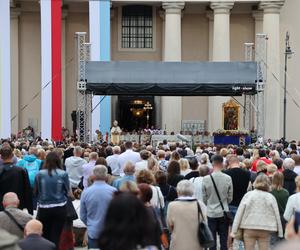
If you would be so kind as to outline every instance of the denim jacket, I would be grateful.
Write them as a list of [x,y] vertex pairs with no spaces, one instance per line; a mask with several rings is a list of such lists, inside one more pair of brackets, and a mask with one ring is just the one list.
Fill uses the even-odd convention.
[[38,203],[42,205],[49,205],[62,203],[67,201],[67,197],[70,187],[68,173],[67,175],[66,171],[60,169],[52,170],[52,176],[49,176],[48,171],[49,170],[44,169],[39,172],[36,179],[37,193],[38,199]]

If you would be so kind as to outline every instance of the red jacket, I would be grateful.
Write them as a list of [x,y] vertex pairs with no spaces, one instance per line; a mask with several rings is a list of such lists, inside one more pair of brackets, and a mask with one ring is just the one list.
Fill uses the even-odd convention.
[[252,169],[251,170],[255,172],[257,172],[256,168],[258,160],[259,161],[264,161],[267,165],[268,163],[268,165],[272,163],[273,162],[265,157],[261,157],[263,158],[259,158],[259,159],[254,161],[252,164]]

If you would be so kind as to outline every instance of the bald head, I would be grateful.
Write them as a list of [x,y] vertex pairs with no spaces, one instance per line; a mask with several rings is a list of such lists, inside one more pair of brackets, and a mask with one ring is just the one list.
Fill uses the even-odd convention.
[[3,206],[4,208],[13,207],[18,207],[19,205],[19,200],[17,194],[12,192],[10,192],[6,193],[3,197]]
[[43,226],[41,222],[35,219],[30,220],[27,224],[26,224],[24,232],[25,236],[27,236],[31,234],[35,234],[42,235],[43,231]]

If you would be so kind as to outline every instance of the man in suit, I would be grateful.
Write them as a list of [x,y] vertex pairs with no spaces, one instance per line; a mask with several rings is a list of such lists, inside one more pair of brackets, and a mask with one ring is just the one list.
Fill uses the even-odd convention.
[[37,220],[33,219],[28,222],[25,227],[24,234],[24,239],[20,241],[19,240],[19,245],[22,250],[42,250],[40,249],[47,250],[55,250],[56,248],[55,244],[42,237],[43,226],[41,222]]

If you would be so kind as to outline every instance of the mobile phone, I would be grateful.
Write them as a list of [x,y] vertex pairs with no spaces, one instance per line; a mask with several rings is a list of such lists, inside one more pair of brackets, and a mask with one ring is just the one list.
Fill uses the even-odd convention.
[[294,227],[296,233],[298,233],[300,225],[300,211],[295,211],[295,216],[294,214],[295,218]]

